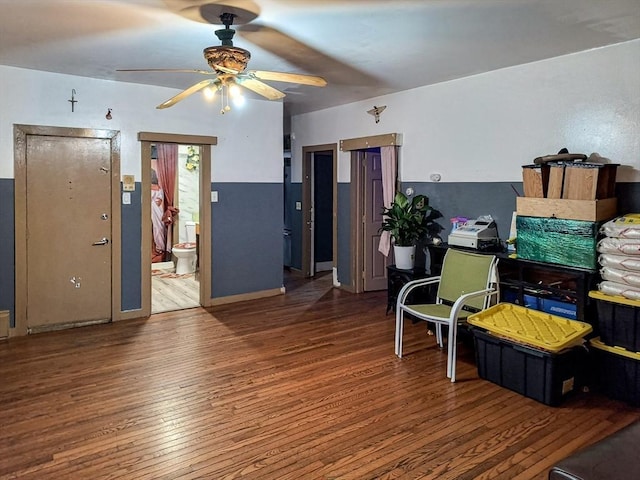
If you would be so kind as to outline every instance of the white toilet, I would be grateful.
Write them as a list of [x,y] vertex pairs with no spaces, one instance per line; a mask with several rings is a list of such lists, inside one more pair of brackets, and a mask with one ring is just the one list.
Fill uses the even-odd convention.
[[185,222],[186,242],[175,244],[172,248],[172,252],[177,259],[175,274],[184,274],[195,273],[197,261],[196,246],[196,222],[189,222]]

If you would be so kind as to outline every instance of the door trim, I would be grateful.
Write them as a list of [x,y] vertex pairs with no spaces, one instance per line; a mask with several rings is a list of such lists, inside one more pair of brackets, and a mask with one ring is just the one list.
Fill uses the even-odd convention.
[[[388,133],[379,135],[340,140],[340,150],[344,152],[350,152],[351,170],[351,186],[350,190],[351,212],[351,227],[350,246],[352,254],[350,268],[352,283],[352,292],[359,293],[364,292],[363,271],[364,254],[363,237],[363,225],[362,221],[364,210],[362,203],[364,184],[362,162],[363,156],[360,151],[370,148],[388,146],[402,146],[403,136],[399,133]],[[400,166],[398,160],[398,172]]]
[[364,214],[363,194],[364,188],[364,165],[365,151],[355,150],[350,152],[351,162],[351,179],[350,190],[351,212],[351,230],[350,243],[352,255],[350,269],[351,284],[353,293],[362,293],[364,290],[364,281],[363,277],[364,267],[364,246],[363,242],[364,234],[364,226],[363,222]]
[[[28,334],[27,315],[27,211],[26,144],[28,135],[91,138],[110,140],[111,154],[111,226],[111,239],[121,239],[120,176],[120,132],[115,130],[75,128],[14,124],[14,179],[15,183],[14,200],[15,228],[15,327],[9,330],[9,336],[22,336]],[[111,302],[111,321],[119,320],[121,315],[121,241],[112,241]]]
[[[151,188],[151,143],[175,143],[183,145],[192,145],[201,147],[200,175],[200,196],[199,214],[200,232],[199,267],[200,305],[204,307],[212,306],[211,289],[211,207],[210,199],[211,179],[212,145],[217,145],[217,137],[211,136],[187,135],[147,132],[139,132],[138,139],[141,144],[141,188],[143,197]],[[141,270],[142,274],[141,307],[141,315],[147,317],[151,315],[151,228],[142,228],[142,245]],[[151,206],[149,202],[146,208],[143,200],[142,205],[141,225],[151,225]]]
[[332,216],[333,230],[332,251],[333,249],[332,261],[333,269],[337,269],[337,251],[338,247],[337,232],[337,210],[338,206],[337,177],[337,144],[328,144],[302,147],[302,194],[301,202],[302,206],[301,259],[301,269],[304,276],[311,277],[311,234],[308,226],[311,220],[311,162],[313,153],[330,151],[332,155],[333,189],[333,199]]

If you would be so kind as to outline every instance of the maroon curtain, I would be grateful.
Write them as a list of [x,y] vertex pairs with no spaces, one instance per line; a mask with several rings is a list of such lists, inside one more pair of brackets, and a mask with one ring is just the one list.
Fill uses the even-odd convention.
[[174,205],[174,197],[176,182],[176,175],[178,156],[178,144],[157,144],[157,173],[160,187],[164,190],[165,209],[163,221],[167,227],[167,242],[165,250],[169,257],[166,261],[170,260],[170,255],[172,248],[173,240],[172,229],[178,210]]

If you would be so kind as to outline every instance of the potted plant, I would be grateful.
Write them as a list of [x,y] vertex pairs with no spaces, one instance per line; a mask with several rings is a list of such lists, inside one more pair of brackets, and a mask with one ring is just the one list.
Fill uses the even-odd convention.
[[397,192],[392,203],[389,208],[383,207],[382,212],[384,217],[380,231],[389,231],[393,243],[396,267],[402,269],[412,269],[414,266],[416,243],[421,240],[429,233],[436,231],[433,227],[438,225],[432,221],[441,216],[440,212],[429,206],[427,197],[423,195],[417,195],[410,199],[401,192]]

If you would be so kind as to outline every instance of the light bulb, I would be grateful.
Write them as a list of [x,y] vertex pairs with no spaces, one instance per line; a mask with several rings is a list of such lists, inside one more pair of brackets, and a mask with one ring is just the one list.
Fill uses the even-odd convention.
[[203,93],[206,99],[210,101],[214,99],[215,95],[215,90],[209,87],[207,87],[203,89]]
[[229,91],[229,95],[233,98],[236,98],[241,97],[241,90],[239,86],[235,84],[233,84],[228,87]]

